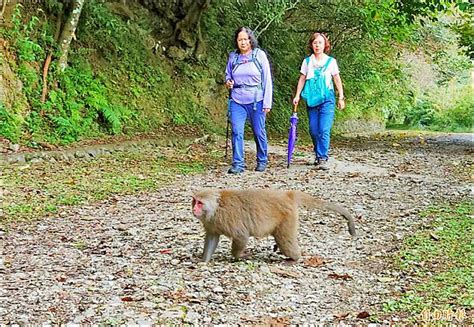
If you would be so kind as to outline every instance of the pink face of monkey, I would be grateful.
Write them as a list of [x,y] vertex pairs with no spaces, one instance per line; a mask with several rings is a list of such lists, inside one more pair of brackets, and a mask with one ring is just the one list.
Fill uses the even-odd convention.
[[193,215],[197,218],[201,218],[204,216],[203,207],[204,206],[203,202],[202,202],[194,197],[193,196],[192,203],[192,209]]
[[199,219],[204,223],[204,222],[209,220],[213,220],[217,210],[219,206],[219,201],[218,197],[220,192],[203,192],[205,191],[192,195],[192,211],[194,216]]

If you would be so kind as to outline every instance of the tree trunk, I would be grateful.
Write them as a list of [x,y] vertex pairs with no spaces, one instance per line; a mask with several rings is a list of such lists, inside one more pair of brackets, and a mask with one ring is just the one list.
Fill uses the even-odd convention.
[[[48,91],[48,86],[47,79],[49,68],[52,58],[53,51],[50,49],[43,68],[43,88],[41,98],[41,103],[45,102]],[[54,39],[57,43],[58,41],[61,30],[62,20],[62,15],[63,11],[61,10],[57,19],[56,24],[56,30],[54,38]]]
[[[172,35],[164,42],[170,45],[174,45],[179,46],[180,42],[184,42],[188,46],[196,48],[197,44],[195,44],[201,42],[199,32],[197,36],[195,32],[199,31],[199,25],[201,16],[203,12],[207,9],[210,4],[210,0],[195,0],[190,6],[187,10],[185,15],[182,19],[177,22],[175,26]],[[194,40],[189,40],[189,34],[190,35],[197,37],[197,41],[194,37]],[[192,42],[193,44],[188,44]]]
[[3,18],[3,16],[5,12],[6,7],[8,0],[3,0],[2,8],[0,14],[0,22]]
[[85,0],[73,0],[71,12],[65,24],[61,34],[60,41],[60,50],[61,54],[59,59],[59,63],[58,63],[60,71],[62,71],[66,68],[67,64],[68,53],[70,46],[71,41],[74,35]]

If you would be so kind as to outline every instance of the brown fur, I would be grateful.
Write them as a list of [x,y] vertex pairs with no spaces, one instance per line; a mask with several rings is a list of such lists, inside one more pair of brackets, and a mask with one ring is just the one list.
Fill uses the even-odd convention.
[[[272,235],[282,253],[295,261],[302,255],[297,238],[299,222],[298,207],[328,209],[340,213],[347,219],[350,234],[355,235],[354,221],[348,211],[339,205],[318,199],[300,191],[288,191],[261,189],[247,190],[226,190],[208,189],[195,192],[193,199],[193,214],[201,220],[206,232],[206,238],[203,259],[208,262],[215,249],[220,235],[224,235],[232,239],[232,255],[237,258],[242,256],[250,236],[258,238]],[[202,209],[196,206],[198,202],[202,203]]]

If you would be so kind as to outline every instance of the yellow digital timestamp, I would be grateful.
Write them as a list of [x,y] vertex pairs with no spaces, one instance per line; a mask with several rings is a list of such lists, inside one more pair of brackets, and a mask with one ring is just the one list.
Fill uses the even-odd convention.
[[424,309],[418,316],[420,322],[432,322],[439,321],[456,322],[460,323],[465,322],[470,318],[467,317],[465,309],[461,308],[456,310],[450,309],[441,310],[437,309],[432,310],[428,309]]

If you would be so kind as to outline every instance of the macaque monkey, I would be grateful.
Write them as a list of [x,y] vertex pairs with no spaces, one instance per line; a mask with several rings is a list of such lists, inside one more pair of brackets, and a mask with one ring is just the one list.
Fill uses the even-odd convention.
[[301,191],[288,191],[263,189],[245,190],[227,190],[209,189],[195,192],[192,201],[192,207],[193,215],[201,221],[206,233],[202,261],[209,262],[218,245],[220,235],[224,235],[232,239],[232,255],[236,258],[242,257],[250,236],[261,238],[269,235],[273,236],[278,247],[284,255],[296,261],[302,255],[297,238],[299,222],[298,207],[328,209],[334,211],[344,216],[348,223],[349,233],[354,236],[355,230],[353,218],[348,211],[339,205],[315,198]]

